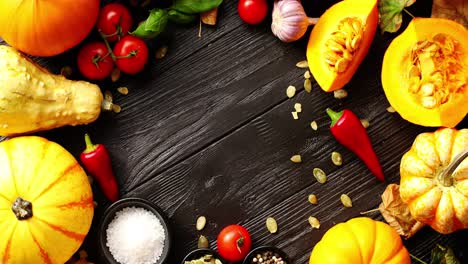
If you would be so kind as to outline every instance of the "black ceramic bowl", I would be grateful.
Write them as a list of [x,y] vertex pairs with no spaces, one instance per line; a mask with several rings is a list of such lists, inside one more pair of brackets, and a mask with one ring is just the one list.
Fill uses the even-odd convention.
[[218,259],[224,264],[226,263],[214,250],[208,249],[196,249],[187,254],[185,258],[183,259],[181,264],[183,264],[186,262],[184,261],[189,261],[197,259],[206,255],[209,254],[213,255],[214,257]]
[[248,255],[245,258],[243,262],[243,264],[250,264],[252,263],[252,259],[254,258],[256,254],[261,253],[266,251],[270,251],[274,253],[277,253],[286,263],[290,264],[289,258],[288,257],[285,252],[278,248],[273,246],[260,246],[250,251]]
[[159,259],[155,264],[160,264],[165,262],[169,254],[170,249],[172,241],[171,235],[171,231],[169,227],[169,223],[167,218],[161,209],[151,202],[140,198],[124,198],[114,203],[107,208],[100,223],[99,230],[99,245],[102,257],[110,264],[117,264],[119,263],[115,260],[106,244],[107,240],[107,236],[106,231],[108,226],[115,216],[115,214],[125,208],[130,207],[143,208],[153,213],[160,221],[164,229],[166,236],[164,243],[164,248],[162,253]]

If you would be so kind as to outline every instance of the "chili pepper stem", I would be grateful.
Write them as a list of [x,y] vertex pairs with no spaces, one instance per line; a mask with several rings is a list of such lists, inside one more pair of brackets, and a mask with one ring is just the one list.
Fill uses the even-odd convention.
[[331,123],[330,127],[334,126],[339,119],[340,119],[343,114],[343,111],[337,112],[336,112],[329,108],[327,108],[326,111],[329,116],[330,117],[332,122]]
[[85,136],[86,149],[82,152],[85,153],[89,153],[96,150],[98,146],[98,145],[93,144],[89,135],[89,134],[86,133]]

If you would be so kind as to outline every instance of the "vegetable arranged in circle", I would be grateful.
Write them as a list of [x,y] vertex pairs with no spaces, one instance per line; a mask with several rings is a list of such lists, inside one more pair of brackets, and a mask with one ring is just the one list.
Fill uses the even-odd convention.
[[250,250],[252,241],[249,232],[245,228],[239,225],[229,225],[222,230],[219,234],[217,240],[218,251],[221,257],[228,261],[235,262],[243,260],[246,256]]
[[86,174],[72,155],[59,145],[40,137],[31,136],[13,138],[0,143],[0,227],[2,231],[0,235],[0,263],[65,263],[79,248],[90,228],[94,212],[94,208],[92,191]]
[[252,25],[261,23],[266,17],[267,15],[268,9],[268,5],[266,0],[239,0],[238,5],[238,12],[241,19],[245,22]]
[[97,28],[100,33],[104,34],[107,40],[111,42],[114,42],[120,39],[122,36],[127,35],[132,26],[132,16],[128,9],[124,5],[117,3],[111,3],[104,6],[99,13],[99,16],[97,22]]
[[131,35],[127,35],[122,38],[114,47],[113,52],[116,57],[116,66],[123,72],[129,74],[135,74],[139,72],[143,69],[146,64],[148,60],[148,48],[145,42],[141,39],[137,37]]
[[106,45],[102,42],[93,42],[87,44],[82,47],[78,54],[77,63],[78,63],[78,67],[83,76],[91,80],[100,80],[104,79],[110,75],[114,67],[114,63],[111,55],[108,50]]
[[318,22],[313,29],[307,47],[307,57],[310,70],[315,79],[323,90],[327,92],[337,90],[341,88],[350,81],[359,66],[366,55],[374,37],[379,18],[377,6],[377,0],[346,0],[338,3],[329,8],[320,18]]
[[414,18],[403,33],[392,41],[385,54],[382,69],[382,84],[388,100],[395,110],[405,119],[415,124],[436,127],[442,126],[449,127],[454,127],[462,120],[468,112],[468,89],[467,85],[468,67],[468,30],[461,25],[450,20],[435,18]]

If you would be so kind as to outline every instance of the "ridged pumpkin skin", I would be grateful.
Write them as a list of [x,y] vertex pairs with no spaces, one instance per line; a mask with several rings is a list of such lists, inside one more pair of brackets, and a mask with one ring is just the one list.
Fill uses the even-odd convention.
[[[43,263],[52,264],[63,264],[78,250],[90,228],[94,211],[92,191],[86,174],[72,155],[59,145],[40,137],[19,137],[0,142],[0,264],[39,264]],[[26,220],[18,220],[12,210],[12,204],[19,197],[31,202],[33,216]]]
[[0,0],[0,36],[9,44],[19,50],[31,55],[40,56],[51,56],[59,54],[71,48],[81,42],[89,33],[94,26],[98,16],[100,0],[56,0],[52,1],[40,0]]
[[[393,40],[385,52],[382,68],[382,84],[387,98],[392,107],[406,120],[414,124],[431,127],[455,127],[465,116],[468,112],[468,89],[467,85],[468,79],[468,31],[462,25],[450,20],[438,18],[414,18],[409,24],[405,31]],[[461,59],[456,59],[461,65],[460,76],[464,76],[465,87],[460,92],[451,94],[448,102],[433,108],[429,108],[423,107],[413,94],[408,91],[410,83],[408,68],[412,60],[410,55],[413,47],[418,41],[424,41],[433,37],[440,33],[447,35],[458,41],[460,54]]]
[[315,246],[311,254],[309,264],[405,264],[410,264],[411,262],[409,254],[407,250],[403,245],[400,237],[394,229],[385,223],[364,217],[354,218],[344,223],[337,224],[326,232],[322,239]]
[[[377,28],[379,17],[377,4],[377,0],[344,0],[330,7],[320,18],[317,24],[313,27],[307,47],[307,58],[310,70],[314,78],[323,90],[329,92],[340,89],[349,82],[358,68],[367,53],[372,42]],[[324,57],[324,55],[328,50],[326,43],[332,33],[337,30],[338,24],[342,19],[347,17],[356,17],[361,19],[364,23],[364,32],[360,45],[347,69],[342,73],[337,73],[329,69]]]
[[408,206],[413,217],[417,220],[429,225],[437,231],[443,234],[447,234],[459,229],[468,228],[468,158],[465,159],[449,177],[453,182],[448,186],[444,186],[444,183],[439,179],[440,172],[444,170],[455,157],[458,154],[468,147],[468,129],[464,129],[457,131],[456,129],[442,128],[433,133],[423,133],[417,136],[410,150],[404,154],[401,161],[400,170],[401,181],[400,184],[400,195],[402,199]]

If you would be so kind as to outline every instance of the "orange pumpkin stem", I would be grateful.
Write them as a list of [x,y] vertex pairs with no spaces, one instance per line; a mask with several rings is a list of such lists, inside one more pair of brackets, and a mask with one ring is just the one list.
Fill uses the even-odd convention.
[[438,175],[438,179],[441,184],[446,187],[449,187],[453,185],[453,179],[452,175],[453,173],[457,168],[468,156],[468,148],[466,148],[454,158],[453,162],[450,163],[449,166]]
[[33,216],[32,207],[32,203],[19,197],[15,200],[15,201],[12,206],[12,210],[18,220],[26,220],[32,217]]

